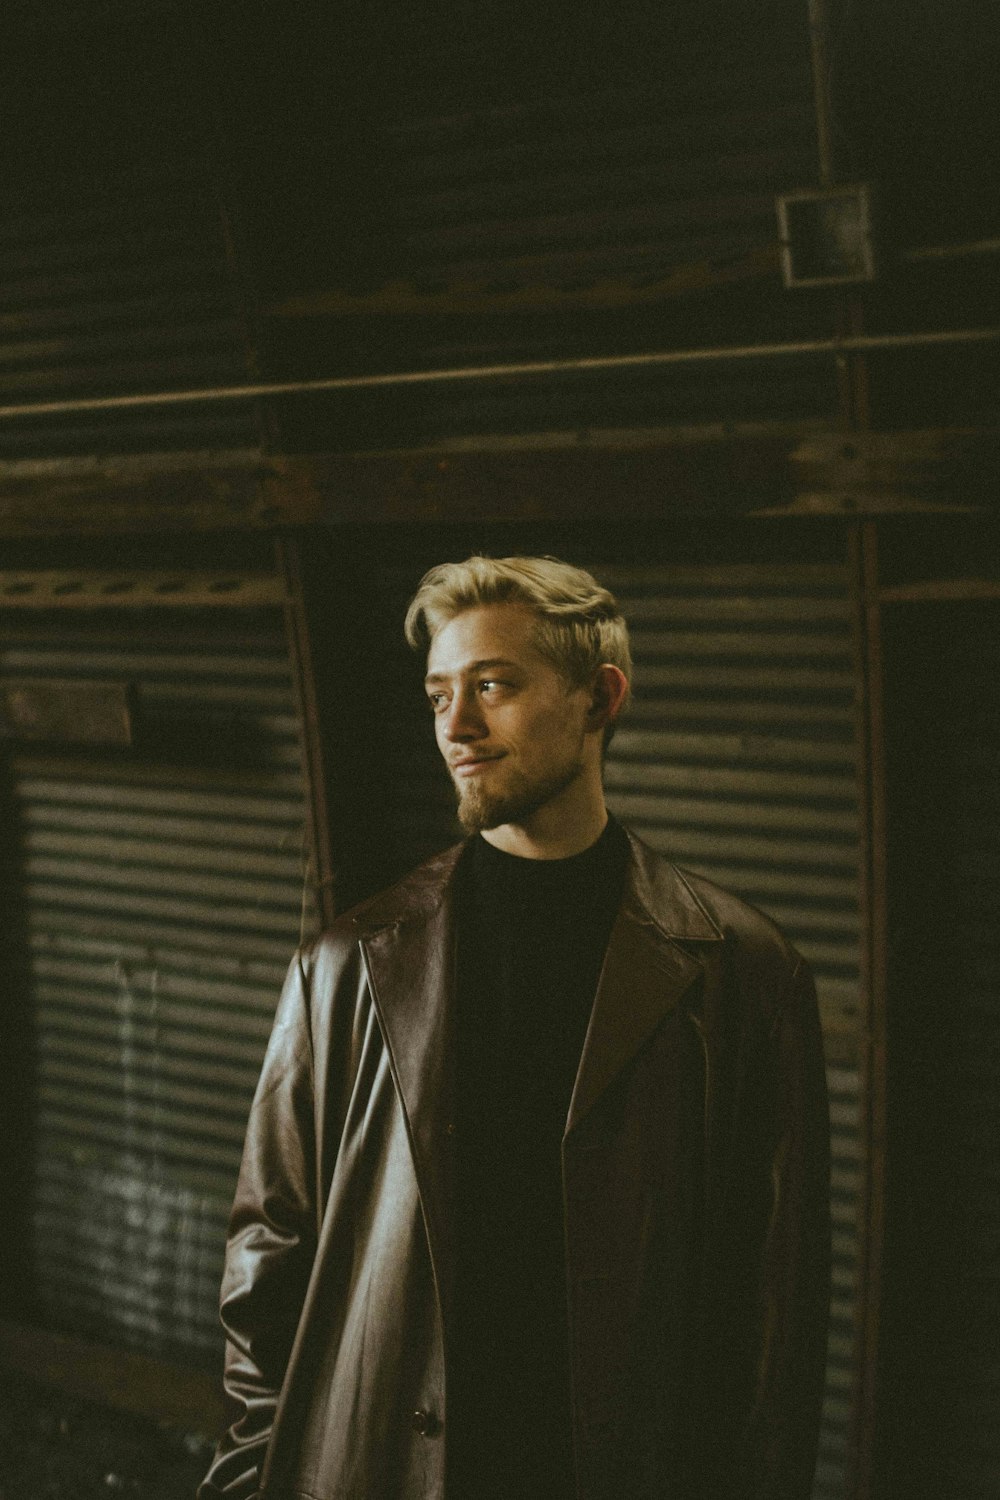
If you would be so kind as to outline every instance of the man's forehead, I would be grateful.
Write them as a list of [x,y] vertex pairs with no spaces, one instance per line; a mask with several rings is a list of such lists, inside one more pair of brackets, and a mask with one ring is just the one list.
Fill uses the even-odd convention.
[[481,658],[450,667],[447,662],[439,664],[429,662],[429,669],[424,680],[429,683],[440,681],[452,675],[479,675],[485,672],[515,669],[521,664],[517,661],[509,658],[499,657],[495,658]]
[[534,640],[534,613],[529,607],[518,604],[495,604],[475,607],[461,612],[450,619],[435,632],[428,655],[428,676],[451,675],[479,670],[488,667],[527,665],[538,661],[539,655]]

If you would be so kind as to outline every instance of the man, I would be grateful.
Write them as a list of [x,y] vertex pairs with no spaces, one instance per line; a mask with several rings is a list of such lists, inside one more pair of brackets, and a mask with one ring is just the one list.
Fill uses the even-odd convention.
[[471,559],[430,571],[406,617],[409,643],[428,647],[426,689],[468,840],[344,917],[291,967],[251,1116],[230,1231],[222,1304],[228,1339],[226,1385],[238,1413],[199,1495],[292,1500],[805,1500],[811,1487],[823,1378],[829,1270],[828,1131],[821,1047],[813,989],[802,961],[767,918],[701,879],[680,873],[607,817],[602,788],[603,751],[629,693],[628,633],[614,599],[585,572],[546,558]]

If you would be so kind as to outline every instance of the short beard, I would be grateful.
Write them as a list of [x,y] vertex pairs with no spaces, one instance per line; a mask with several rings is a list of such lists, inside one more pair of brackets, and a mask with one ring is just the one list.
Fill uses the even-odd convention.
[[509,823],[521,823],[572,784],[583,771],[583,761],[579,760],[540,782],[532,783],[523,778],[502,793],[491,794],[476,784],[455,784],[458,799],[457,817],[465,832],[471,835]]

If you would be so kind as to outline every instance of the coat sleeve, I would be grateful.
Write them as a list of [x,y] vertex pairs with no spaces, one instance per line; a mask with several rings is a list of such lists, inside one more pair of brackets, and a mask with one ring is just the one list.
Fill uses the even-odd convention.
[[221,1317],[227,1335],[224,1382],[233,1421],[220,1442],[213,1463],[198,1492],[198,1500],[247,1500],[255,1494],[315,1253],[316,1237],[316,1155],[312,1051],[306,961],[298,954],[288,972],[249,1119],[241,1169],[229,1226],[221,1300]]
[[759,1271],[756,1373],[742,1493],[754,1500],[807,1500],[812,1488],[824,1387],[830,1288],[830,1155],[829,1114],[822,1041],[813,982],[806,965],[799,959],[771,1030],[764,1074],[767,1081],[763,1113],[770,1123],[770,1183],[769,1209]]

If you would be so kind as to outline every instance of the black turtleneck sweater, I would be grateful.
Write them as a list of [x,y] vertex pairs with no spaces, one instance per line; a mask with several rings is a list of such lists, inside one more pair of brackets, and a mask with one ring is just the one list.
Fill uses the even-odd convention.
[[629,846],[622,827],[611,820],[596,845],[574,857],[549,861],[512,857],[477,837],[469,843],[460,872],[455,1138],[456,1297],[450,1321],[448,1456],[448,1500],[563,1500],[573,1494],[568,1345],[560,1146],[600,970],[622,891]]

